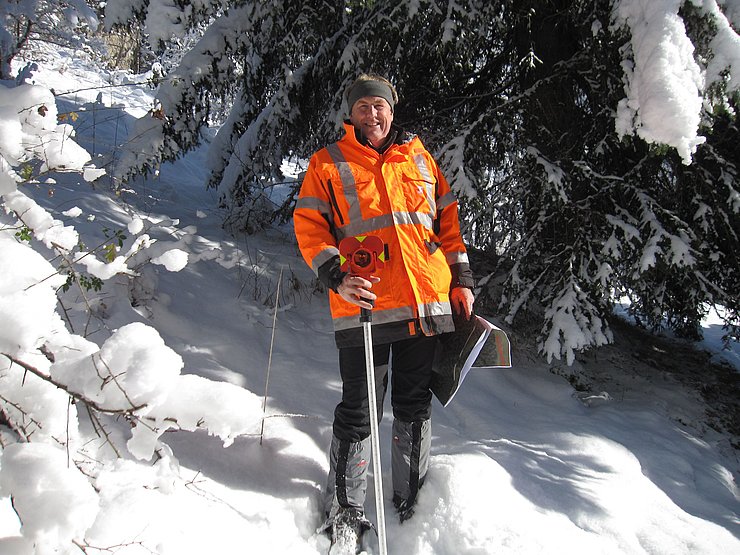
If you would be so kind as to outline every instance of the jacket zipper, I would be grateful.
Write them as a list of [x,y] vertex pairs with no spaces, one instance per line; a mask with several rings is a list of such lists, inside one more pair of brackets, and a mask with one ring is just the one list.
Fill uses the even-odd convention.
[[339,219],[341,225],[344,226],[344,220],[341,212],[339,208],[338,203],[334,191],[331,181],[332,180],[328,180],[328,190],[331,202],[334,209]]

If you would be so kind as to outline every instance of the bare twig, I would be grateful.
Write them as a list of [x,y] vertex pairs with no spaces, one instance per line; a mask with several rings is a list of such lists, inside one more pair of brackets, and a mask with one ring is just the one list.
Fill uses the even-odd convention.
[[93,364],[99,377],[100,377],[102,381],[101,390],[109,381],[113,381],[119,390],[131,406],[134,411],[138,409],[132,400],[129,397],[123,386],[119,383],[118,378],[112,371],[104,359],[100,356],[100,361],[105,367],[111,380],[103,376],[98,367],[94,354],[92,357]]
[[105,427],[100,420],[97,414],[92,411],[89,405],[86,405],[86,409],[91,422],[96,433],[101,438],[101,432],[104,438],[106,443],[111,447],[115,454],[117,458],[121,458],[121,454],[117,447],[112,441],[108,432]]
[[267,372],[266,377],[264,398],[263,399],[263,417],[261,425],[260,438],[260,445],[262,445],[264,430],[265,415],[266,411],[269,381],[273,349],[276,326],[276,322],[278,309],[278,305],[281,281],[283,269],[281,267],[277,282],[275,302],[270,346],[269,350]]

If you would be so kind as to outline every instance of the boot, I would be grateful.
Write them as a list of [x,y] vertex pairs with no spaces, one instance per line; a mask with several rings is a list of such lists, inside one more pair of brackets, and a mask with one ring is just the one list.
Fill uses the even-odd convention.
[[431,442],[431,419],[411,422],[404,422],[397,419],[393,423],[392,466],[393,502],[398,512],[400,521],[403,522],[412,516],[418,492],[423,484],[427,472]]
[[334,518],[331,527],[331,542],[330,555],[354,555],[361,552],[362,537],[365,531],[372,526],[361,511],[354,508],[340,508]]
[[394,494],[393,501],[394,506],[398,515],[400,523],[402,523],[411,518],[414,514],[414,510],[415,504],[410,504],[408,499],[402,499],[399,495]]

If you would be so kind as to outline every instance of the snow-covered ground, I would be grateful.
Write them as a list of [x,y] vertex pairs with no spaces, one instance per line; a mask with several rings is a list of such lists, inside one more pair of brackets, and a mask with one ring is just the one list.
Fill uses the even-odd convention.
[[[312,292],[312,275],[299,257],[289,226],[255,236],[232,237],[223,231],[215,197],[205,189],[205,153],[202,149],[173,164],[165,165],[157,177],[137,181],[118,196],[111,194],[105,175],[94,188],[74,174],[58,178],[51,196],[47,185],[20,188],[93,245],[113,229],[125,231],[127,247],[141,232],[188,253],[187,264],[178,271],[167,271],[165,262],[142,266],[133,308],[127,278],[107,292],[88,328],[88,339],[100,345],[117,329],[138,321],[156,330],[166,345],[182,358],[182,373],[243,387],[243,396],[216,392],[206,406],[191,408],[213,415],[212,430],[243,418],[247,424],[234,439],[227,430],[215,436],[202,431],[169,431],[153,460],[138,460],[125,451],[130,429],[124,421],[111,429],[122,458],[102,457],[93,483],[99,504],[78,517],[93,517],[83,534],[85,553],[150,554],[309,554],[325,552],[329,542],[314,532],[322,519],[317,504],[325,478],[333,409],[341,388],[325,294]],[[737,479],[740,466],[732,435],[707,427],[705,402],[696,391],[656,368],[653,375],[636,359],[625,365],[631,346],[596,353],[576,369],[560,369],[559,373],[592,377],[599,389],[581,394],[530,349],[527,342],[513,337],[513,369],[473,371],[449,408],[434,404],[432,458],[415,517],[400,525],[387,502],[388,549],[390,554],[740,554],[740,527]],[[85,59],[58,54],[43,62],[34,80],[57,91],[79,91],[59,99],[60,111],[88,102],[77,123],[78,142],[103,163],[113,146],[148,108],[152,91],[144,86],[95,89],[110,84]],[[88,481],[76,482],[60,472],[37,493],[38,505],[26,509],[25,532],[53,520],[62,527],[80,525],[69,513],[71,500],[88,499]],[[21,524],[7,497],[0,499],[0,554],[34,554],[30,541],[21,538]],[[390,410],[381,425],[382,471],[389,473]],[[183,414],[189,402],[187,382],[176,382],[172,403]],[[718,351],[717,325],[707,328],[706,348]],[[737,346],[720,356],[739,368]],[[132,352],[146,336],[130,332]],[[375,515],[371,484],[367,508],[372,521]],[[94,437],[80,410],[83,436]],[[262,398],[267,388],[266,418],[262,429]],[[0,228],[13,220],[2,212]],[[0,434],[7,452],[10,433]],[[4,465],[23,462],[3,457]]]

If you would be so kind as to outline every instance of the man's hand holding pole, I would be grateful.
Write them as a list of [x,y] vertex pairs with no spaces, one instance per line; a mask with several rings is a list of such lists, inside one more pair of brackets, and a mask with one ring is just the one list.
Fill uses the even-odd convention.
[[370,290],[374,284],[379,282],[380,278],[376,276],[370,276],[364,277],[347,273],[337,288],[338,294],[345,300],[367,310],[371,310],[377,297]]

